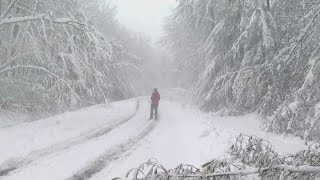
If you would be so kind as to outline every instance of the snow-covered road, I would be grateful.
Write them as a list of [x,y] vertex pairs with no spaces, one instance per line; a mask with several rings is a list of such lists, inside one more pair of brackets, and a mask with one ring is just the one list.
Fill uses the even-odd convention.
[[293,153],[304,148],[303,142],[296,138],[271,135],[260,130],[258,117],[254,115],[249,115],[238,117],[220,117],[202,113],[197,109],[179,101],[170,99],[170,94],[162,100],[159,108],[160,120],[148,120],[149,110],[148,98],[143,97],[112,103],[107,108],[101,105],[90,107],[74,112],[70,112],[39,121],[21,124],[0,130],[0,180],[71,180],[90,179],[94,180],[109,179],[116,177],[124,177],[126,172],[151,158],[155,158],[167,168],[173,168],[181,163],[191,164],[199,166],[213,158],[223,158],[227,156],[227,150],[240,133],[260,136],[272,142],[277,150],[282,153]]

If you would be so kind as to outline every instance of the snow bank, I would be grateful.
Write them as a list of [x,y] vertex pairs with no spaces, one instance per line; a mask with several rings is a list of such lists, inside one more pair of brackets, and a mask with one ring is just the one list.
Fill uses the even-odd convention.
[[73,112],[68,112],[42,120],[20,124],[9,128],[1,129],[0,134],[0,147],[1,151],[0,156],[0,164],[9,159],[23,157],[29,154],[30,152],[42,149],[53,145],[88,133],[95,130],[109,125],[114,122],[122,119],[133,114],[135,112],[136,100],[128,100],[119,102],[111,103],[107,109],[104,105],[98,105],[86,108]]

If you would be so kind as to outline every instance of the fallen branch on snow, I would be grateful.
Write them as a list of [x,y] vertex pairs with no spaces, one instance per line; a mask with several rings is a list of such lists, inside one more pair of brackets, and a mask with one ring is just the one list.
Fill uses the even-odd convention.
[[[242,171],[220,172],[208,174],[183,174],[185,175],[179,174],[167,173],[163,172],[153,176],[141,178],[137,178],[131,179],[129,180],[145,180],[152,179],[158,177],[175,178],[208,178],[212,177],[231,176],[244,176],[256,174],[259,174],[266,171],[273,170],[286,172],[299,173],[316,173],[314,174],[320,173],[320,166],[299,166],[299,167],[284,165],[278,165],[280,166],[268,167],[270,168],[255,169],[244,171]],[[119,179],[120,180],[120,178],[116,178],[114,179]]]

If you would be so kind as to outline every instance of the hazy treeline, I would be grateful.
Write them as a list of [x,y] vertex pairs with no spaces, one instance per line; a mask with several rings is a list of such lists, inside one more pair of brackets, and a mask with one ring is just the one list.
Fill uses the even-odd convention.
[[320,45],[320,2],[316,0],[259,0],[255,1],[247,0],[179,0],[177,6],[166,22],[166,35],[161,41],[174,54],[176,65],[179,69],[186,84],[192,85],[196,82],[197,101],[204,110],[211,111],[227,110],[226,113],[231,114],[258,111],[261,116],[266,117],[269,130],[279,133],[293,133],[306,139],[320,139],[319,127],[320,107],[320,65],[319,61]]

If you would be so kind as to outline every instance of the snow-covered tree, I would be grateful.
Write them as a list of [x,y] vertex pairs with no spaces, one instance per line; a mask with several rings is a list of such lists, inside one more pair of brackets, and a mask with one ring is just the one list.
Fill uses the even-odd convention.
[[319,42],[320,38],[319,34],[320,28],[319,21],[320,23],[320,2],[304,1],[296,8],[303,9],[302,14],[295,14],[296,18],[294,18],[297,23],[289,26],[296,26],[301,27],[299,32],[294,32],[295,36],[289,40],[288,44],[280,51],[279,55],[275,58],[274,63],[283,85],[287,90],[288,94],[283,94],[281,89],[277,92],[286,98],[273,114],[271,118],[270,129],[276,132],[283,133],[281,132],[293,133],[306,139],[319,139],[319,105],[320,100],[319,97],[320,92],[319,77],[319,64],[320,60],[319,57],[320,49]]
[[[123,49],[109,41],[106,37],[97,30],[94,23],[90,23],[90,18],[94,19],[96,17],[88,17],[85,12],[88,6],[84,1],[70,0],[71,1],[57,0],[51,0],[47,1],[39,0],[5,0],[0,2],[0,66],[1,86],[0,90],[1,96],[1,103],[6,102],[7,105],[12,107],[17,106],[30,111],[39,110],[50,111],[66,109],[106,101],[110,98],[122,98],[131,96],[134,93],[131,81],[127,78],[129,71],[133,75],[138,73],[136,66],[139,64],[138,58],[127,53]],[[96,13],[95,15],[101,17],[105,15]],[[110,22],[115,20],[110,17]],[[90,3],[98,3],[91,0]]]
[[[172,17],[166,27],[168,46],[177,56],[177,62],[183,66],[187,65],[196,69],[198,73],[192,74],[193,78],[198,78],[198,84],[196,100],[204,110],[213,111],[228,109],[230,114],[237,114],[241,112],[248,112],[257,111],[264,117],[270,120],[270,130],[280,133],[285,132],[293,132],[304,138],[319,137],[317,112],[319,100],[318,68],[319,56],[319,20],[320,2],[315,0],[306,0],[302,1],[294,0],[259,0],[255,1],[241,0],[218,1],[214,0],[203,1],[189,0],[181,0],[172,15]],[[183,57],[190,54],[197,54],[194,56]]]

